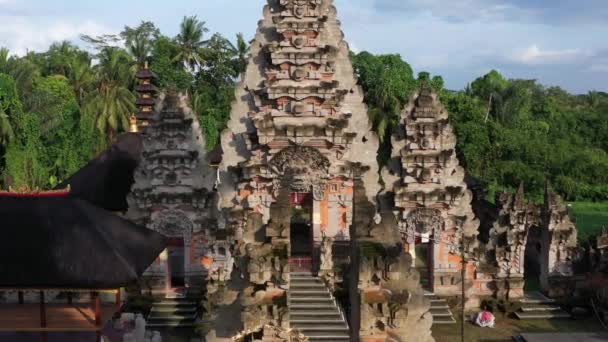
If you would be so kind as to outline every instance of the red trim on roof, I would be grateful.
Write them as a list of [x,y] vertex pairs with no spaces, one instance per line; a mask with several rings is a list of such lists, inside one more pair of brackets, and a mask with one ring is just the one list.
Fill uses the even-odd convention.
[[62,197],[66,197],[70,195],[70,192],[66,191],[56,191],[54,192],[48,192],[26,193],[20,193],[4,192],[0,192],[0,197],[7,197],[28,198],[39,198]]

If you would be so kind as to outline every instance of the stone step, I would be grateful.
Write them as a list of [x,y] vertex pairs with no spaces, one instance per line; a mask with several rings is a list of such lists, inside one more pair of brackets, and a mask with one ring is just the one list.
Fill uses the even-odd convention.
[[293,280],[293,278],[290,282],[290,288],[293,287],[309,287],[307,286],[316,287],[325,286],[325,284],[318,280],[311,279],[309,280]]
[[309,273],[295,272],[290,272],[290,277],[305,278],[319,278],[313,275]]
[[320,290],[289,290],[288,292],[291,297],[313,296],[320,296],[318,297],[325,296],[331,296],[331,295],[328,291],[323,289],[318,289]]
[[161,313],[155,312],[157,313],[153,313],[148,316],[148,320],[168,320],[172,321],[179,320],[195,320],[197,316],[197,314],[196,313],[192,314],[181,314],[165,313]]
[[[314,319],[315,318],[303,319],[295,319],[291,318],[289,323],[293,326],[298,325],[319,324],[319,320],[318,318]],[[323,319],[322,321],[323,323],[338,324],[344,324],[344,321],[338,315],[338,318],[328,319]]]
[[312,319],[320,320],[333,319],[340,319],[342,318],[340,313],[337,309],[332,311],[328,310],[313,312],[302,310],[304,311],[298,311],[290,310],[290,319],[294,320],[307,319],[305,320]]
[[332,304],[307,304],[300,303],[296,304],[290,304],[289,307],[292,312],[296,312],[298,310],[315,310],[328,311],[333,309],[336,307]]
[[334,303],[333,299],[329,296],[327,297],[292,297],[289,299],[289,303],[292,304],[299,304],[303,303],[316,304],[329,304],[333,305]]
[[430,309],[450,309],[449,305],[446,303],[431,303]]
[[317,286],[321,285],[325,286],[325,284],[319,280],[313,279],[304,279],[296,280],[292,279],[289,283],[290,283],[290,286]]
[[556,305],[547,305],[529,304],[525,304],[527,305],[521,307],[521,311],[525,312],[542,311],[556,311],[561,310],[561,307]]
[[319,278],[315,277],[308,273],[292,273],[291,277],[288,309],[289,307],[290,326],[308,337],[310,342],[335,342],[350,341],[348,326],[344,320],[336,304],[332,295],[327,287]]
[[195,322],[186,322],[188,323],[180,322],[163,322],[161,323],[148,323],[146,324],[146,328],[159,328],[157,329],[164,328],[191,328],[195,326]]
[[528,292],[530,293],[525,293],[524,298],[520,299],[519,302],[523,304],[554,304],[556,301],[553,299],[546,297],[546,296],[539,292]]
[[194,319],[148,319],[147,322],[147,326],[154,325],[175,326],[191,326],[195,324],[196,320]]
[[541,311],[519,312],[515,312],[516,317],[521,320],[544,319],[560,319],[571,318],[571,315],[563,310],[558,310],[556,311]]
[[198,303],[193,301],[189,299],[189,300],[180,301],[176,300],[163,300],[159,302],[154,303],[153,305],[164,306],[190,306],[197,307]]
[[301,286],[295,287],[291,286],[288,290],[288,291],[293,292],[303,292],[301,293],[310,292],[328,292],[325,286],[323,285],[321,286]]
[[319,291],[296,292],[295,293],[288,290],[289,297],[292,298],[297,298],[301,299],[302,298],[332,298],[331,294],[327,291],[323,292]]
[[318,282],[322,281],[318,278],[309,276],[299,276],[291,274],[290,275],[290,281],[313,281]]
[[452,316],[448,317],[440,316],[438,317],[433,317],[433,324],[456,324],[456,321]]
[[429,311],[433,317],[433,318],[440,317],[453,317],[452,312],[448,309],[443,308],[439,309],[437,309],[431,308]]
[[193,313],[197,312],[197,308],[196,307],[186,306],[181,306],[177,307],[171,306],[153,306],[151,310],[151,313],[156,312],[161,312],[182,313]]
[[450,308],[445,299],[440,298],[430,291],[424,291],[424,297],[428,299],[430,303],[430,309],[429,311],[433,317],[433,324],[454,324],[457,322],[454,318]]
[[313,326],[297,327],[297,329],[307,336],[311,336],[330,333],[332,334],[336,334],[344,333],[348,335],[349,331],[347,327],[343,324],[339,326],[326,325],[317,323],[317,325]]
[[347,327],[345,326],[344,322],[336,322],[338,323],[332,322],[322,321],[321,324],[318,320],[317,322],[307,323],[290,323],[292,328],[295,328],[299,330],[304,332],[313,331],[347,331]]

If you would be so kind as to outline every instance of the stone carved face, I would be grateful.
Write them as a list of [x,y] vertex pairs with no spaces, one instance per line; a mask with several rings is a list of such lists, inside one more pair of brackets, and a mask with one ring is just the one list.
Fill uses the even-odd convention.
[[157,218],[153,222],[153,229],[159,232],[168,237],[183,237],[192,233],[193,229],[193,222],[188,218],[186,214],[180,211],[167,210],[160,213]]
[[293,192],[309,192],[313,189],[313,194],[316,199],[324,196],[324,184],[329,172],[330,161],[315,148],[300,146],[293,146],[284,149],[274,156],[269,164],[273,173],[284,180],[288,180],[288,184]]

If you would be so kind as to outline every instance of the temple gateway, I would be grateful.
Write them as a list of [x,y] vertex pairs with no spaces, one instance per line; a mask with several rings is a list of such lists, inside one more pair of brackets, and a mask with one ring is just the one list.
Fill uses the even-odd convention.
[[[393,151],[389,164],[381,168],[376,159],[380,141],[373,130],[332,0],[268,0],[251,47],[251,57],[237,89],[227,129],[221,134],[221,149],[207,154],[205,140],[184,96],[168,92],[155,97],[154,76],[147,68],[139,73],[140,111],[133,124],[142,137],[143,151],[134,173],[134,184],[128,193],[128,218],[169,237],[169,247],[144,274],[141,290],[173,299],[203,299],[204,309],[197,316],[207,322],[203,333],[208,341],[433,341],[430,325],[455,322],[442,297],[465,296],[467,308],[478,308],[483,297],[516,301],[523,298],[527,278],[539,282],[546,295],[568,295],[573,290],[572,263],[577,231],[565,205],[547,186],[545,205],[525,204],[523,188],[515,195],[501,194],[495,204],[487,202],[483,185],[467,176],[456,155],[456,137],[437,93],[423,84],[411,97],[392,140]],[[153,325],[194,325],[194,316],[176,323],[152,316]]]
[[207,341],[332,341],[434,341],[430,328],[434,324],[455,322],[443,297],[463,297],[466,308],[479,308],[483,297],[517,302],[526,296],[527,282],[538,283],[546,296],[569,296],[575,291],[574,266],[577,231],[566,204],[547,187],[544,204],[526,203],[523,185],[516,194],[500,194],[494,204],[487,201],[484,185],[467,176],[456,155],[456,137],[440,98],[429,86],[421,85],[401,112],[398,128],[392,139],[392,157],[382,168],[376,160],[380,142],[372,127],[339,22],[333,0],[268,0],[252,44],[250,60],[237,88],[227,129],[221,133],[221,148],[208,154],[204,137],[186,95],[155,89],[155,75],[146,67],[137,74],[140,112],[132,117],[131,133],[121,136],[115,144],[59,187],[70,187],[70,196],[104,210],[103,215],[117,215],[165,236],[164,249],[138,280],[139,291],[156,299],[148,319],[149,328],[198,327]]

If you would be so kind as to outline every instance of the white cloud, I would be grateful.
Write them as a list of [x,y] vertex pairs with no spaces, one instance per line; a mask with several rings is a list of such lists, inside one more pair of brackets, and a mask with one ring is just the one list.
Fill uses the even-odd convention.
[[456,1],[434,0],[374,0],[375,5],[379,10],[392,11],[419,12],[428,13],[434,17],[457,21],[487,21],[506,20],[507,18],[520,17],[526,15],[522,9],[499,0],[460,0]]
[[[28,51],[45,51],[52,43],[66,40],[73,41],[78,40],[81,34],[96,35],[113,32],[112,30],[91,20],[86,20],[76,21],[64,19],[51,21],[39,20],[41,18],[12,16],[3,18],[3,23],[0,27],[0,46],[5,46],[14,54],[23,55]],[[11,1],[9,0],[0,0],[1,1]]]
[[516,53],[512,58],[512,60],[519,63],[531,65],[548,64],[559,64],[572,63],[582,59],[591,58],[593,54],[588,51],[581,49],[546,50],[540,47],[536,43],[527,48]]
[[595,72],[608,73],[608,61],[605,63],[601,63],[593,64],[589,67],[588,71]]

